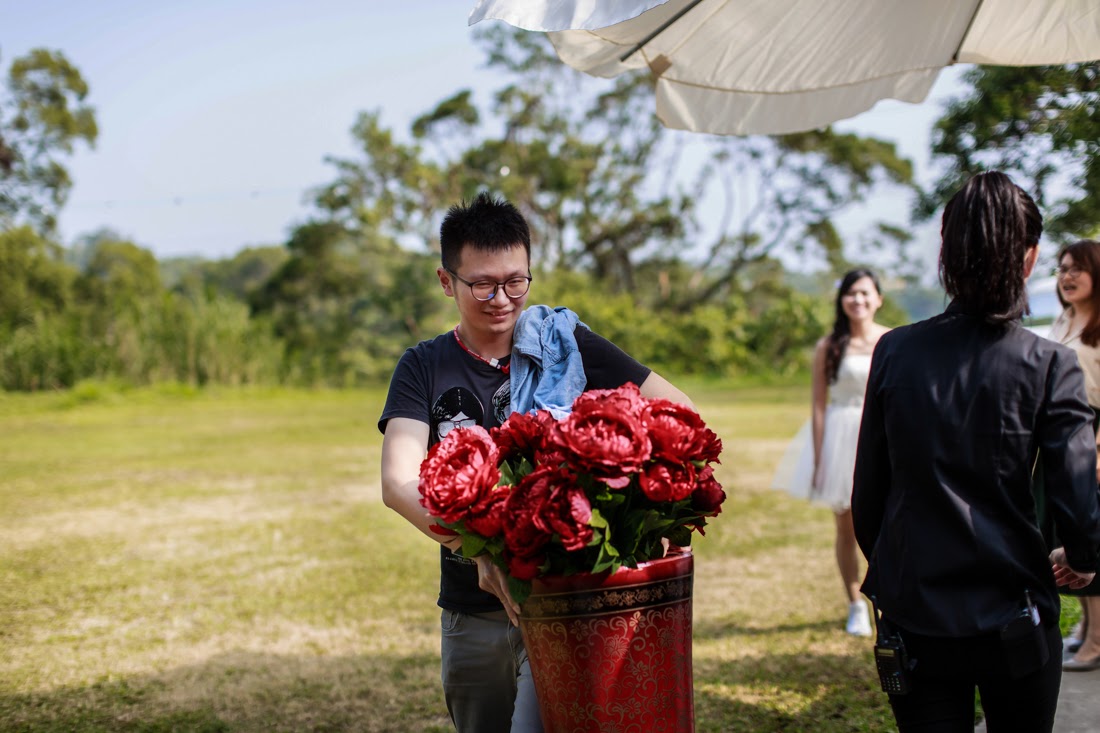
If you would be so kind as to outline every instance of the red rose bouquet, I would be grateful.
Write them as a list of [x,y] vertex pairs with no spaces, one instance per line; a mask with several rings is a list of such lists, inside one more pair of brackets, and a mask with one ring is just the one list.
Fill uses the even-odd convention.
[[462,536],[462,555],[470,557],[486,552],[508,573],[511,594],[519,602],[526,600],[532,579],[543,575],[610,572],[663,556],[666,543],[689,546],[692,529],[703,533],[707,518],[718,515],[726,495],[712,473],[722,448],[721,441],[692,409],[666,400],[643,398],[634,384],[611,390],[592,390],[575,399],[571,414],[559,421],[543,410],[533,414],[512,414],[503,425],[490,431],[478,426],[453,430],[431,449],[420,470],[421,503],[439,523],[439,533]]

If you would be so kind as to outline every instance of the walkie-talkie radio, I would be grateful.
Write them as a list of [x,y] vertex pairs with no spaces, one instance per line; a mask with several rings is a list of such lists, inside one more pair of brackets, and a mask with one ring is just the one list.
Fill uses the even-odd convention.
[[873,595],[871,599],[877,633],[874,654],[882,691],[892,695],[903,695],[909,693],[911,689],[910,673],[917,661],[909,659],[902,637],[880,614]]

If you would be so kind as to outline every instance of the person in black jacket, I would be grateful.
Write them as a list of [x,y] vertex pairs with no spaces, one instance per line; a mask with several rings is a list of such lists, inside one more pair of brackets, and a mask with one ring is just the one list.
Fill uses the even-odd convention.
[[[880,611],[878,649],[901,643],[907,653],[882,657],[901,660],[908,693],[889,695],[900,732],[973,730],[974,691],[977,686],[989,731],[1051,731],[1061,677],[1058,584],[1081,588],[1095,576],[1100,546],[1100,513],[1092,419],[1077,358],[1070,349],[1037,336],[1018,324],[1027,307],[1026,281],[1037,259],[1043,220],[1032,198],[1001,172],[987,172],[971,178],[944,208],[939,273],[951,303],[943,314],[884,334],[874,352],[857,451],[852,502],[854,529],[869,567],[862,589]],[[1050,510],[1063,546],[1049,556],[1036,520],[1031,476],[1037,461],[1043,462]]]

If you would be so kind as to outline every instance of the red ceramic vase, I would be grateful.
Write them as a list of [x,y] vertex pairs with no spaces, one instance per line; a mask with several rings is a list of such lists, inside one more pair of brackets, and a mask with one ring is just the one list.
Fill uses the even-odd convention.
[[693,558],[689,548],[672,551],[666,557],[608,574],[583,574],[535,579],[531,596],[522,607],[520,624],[530,662],[546,733],[603,732],[607,731],[644,733],[665,732],[686,733],[694,730],[692,662],[692,602]]

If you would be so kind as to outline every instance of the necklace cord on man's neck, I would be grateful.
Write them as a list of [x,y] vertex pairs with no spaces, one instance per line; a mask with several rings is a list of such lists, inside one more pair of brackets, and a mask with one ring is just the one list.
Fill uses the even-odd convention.
[[469,348],[461,339],[458,332],[458,326],[456,326],[453,331],[454,336],[458,344],[464,351],[480,361],[500,370],[505,374],[509,374],[509,364],[504,364],[494,357],[488,359]]

